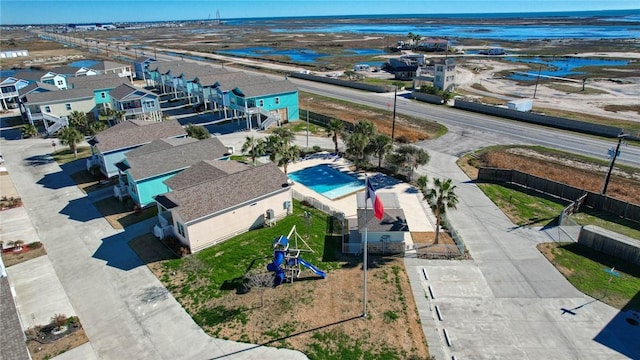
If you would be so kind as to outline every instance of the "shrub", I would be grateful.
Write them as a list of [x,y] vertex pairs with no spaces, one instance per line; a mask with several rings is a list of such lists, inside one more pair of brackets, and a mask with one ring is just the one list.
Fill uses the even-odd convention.
[[41,242],[37,241],[35,242],[30,243],[26,246],[30,249],[38,249],[42,247],[43,246]]

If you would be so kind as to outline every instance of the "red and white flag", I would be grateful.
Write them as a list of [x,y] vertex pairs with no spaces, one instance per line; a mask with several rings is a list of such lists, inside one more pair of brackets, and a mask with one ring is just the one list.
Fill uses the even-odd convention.
[[383,204],[381,200],[377,194],[370,181],[366,179],[367,185],[366,197],[365,202],[367,199],[371,199],[374,211],[374,215],[377,219],[382,220],[384,213],[384,208]]

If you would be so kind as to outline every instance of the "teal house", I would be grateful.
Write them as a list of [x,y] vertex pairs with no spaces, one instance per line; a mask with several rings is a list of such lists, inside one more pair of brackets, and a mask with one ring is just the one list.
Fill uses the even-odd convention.
[[299,120],[298,95],[298,89],[294,84],[287,80],[280,81],[272,81],[260,83],[248,83],[235,87],[227,94],[228,98],[228,104],[224,104],[232,110],[243,114],[248,130],[254,127],[254,118],[256,126],[260,129],[266,129],[272,125],[279,125],[287,122]]
[[66,80],[70,89],[78,89],[83,88],[92,90],[94,95],[94,100],[96,105],[93,116],[98,119],[100,112],[111,106],[112,99],[110,95],[110,91],[123,84],[131,83],[127,77],[121,77],[116,74],[107,74],[105,75],[84,76],[78,77],[71,77]]
[[126,153],[124,160],[116,164],[119,171],[119,183],[114,190],[114,195],[120,199],[129,197],[141,208],[155,203],[154,197],[171,190],[164,182],[192,165],[204,160],[228,160],[229,156],[228,149],[217,138],[213,137],[202,140],[198,140],[191,138],[165,139],[157,140]]

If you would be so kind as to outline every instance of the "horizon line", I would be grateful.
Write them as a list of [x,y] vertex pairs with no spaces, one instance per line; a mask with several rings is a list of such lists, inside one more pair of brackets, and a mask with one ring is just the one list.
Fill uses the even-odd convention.
[[479,15],[514,15],[514,18],[521,17],[525,14],[534,16],[538,14],[546,14],[546,16],[551,17],[555,14],[575,14],[598,13],[611,13],[637,11],[640,15],[640,8],[632,8],[628,9],[589,10],[585,10],[547,11],[538,11],[516,12],[509,11],[501,12],[481,12],[459,13],[436,13],[406,14],[360,14],[318,15],[280,16],[246,17],[203,19],[205,18],[197,19],[150,20],[108,21],[95,21],[72,23],[67,22],[59,23],[26,23],[0,24],[0,27],[15,26],[32,26],[55,25],[101,24],[151,23],[172,22],[186,22],[201,21],[214,22],[220,20],[221,24],[226,21],[249,20],[284,19],[335,18],[366,17],[373,17],[384,16],[388,18],[403,17],[449,16],[448,17]]

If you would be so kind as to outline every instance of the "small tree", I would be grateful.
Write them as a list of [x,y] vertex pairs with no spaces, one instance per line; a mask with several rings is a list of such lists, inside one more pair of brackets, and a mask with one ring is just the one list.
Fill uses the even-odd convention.
[[15,250],[18,251],[22,250],[22,246],[24,245],[24,241],[22,240],[17,240],[14,242]]
[[458,201],[457,195],[455,193],[456,186],[452,184],[452,179],[449,178],[444,180],[438,178],[434,178],[433,183],[433,188],[423,193],[424,199],[430,201],[435,212],[436,220],[435,238],[434,243],[438,244],[439,233],[442,215],[446,212],[446,209],[455,209],[457,205]]
[[77,158],[77,144],[84,140],[83,135],[76,129],[72,127],[65,127],[58,132],[58,137],[63,145],[68,145],[70,149],[74,154],[74,158]]
[[67,316],[63,314],[55,314],[51,319],[51,324],[56,327],[54,328],[59,331],[62,327],[62,326],[66,325],[67,321]]
[[107,128],[104,122],[98,121],[94,121],[89,124],[87,132],[88,135],[93,136]]
[[411,181],[414,169],[416,169],[421,165],[427,164],[430,159],[428,153],[424,150],[411,145],[401,145],[395,152],[395,153],[387,158],[389,162],[390,162],[399,168],[404,168],[409,170],[409,174],[408,178],[410,182]]
[[188,136],[199,140],[210,138],[210,134],[208,130],[204,127],[199,125],[194,125],[190,123],[185,126],[185,132],[186,130]]
[[21,129],[22,135],[24,138],[28,138],[37,136],[38,132],[37,127],[31,124],[24,124]]

